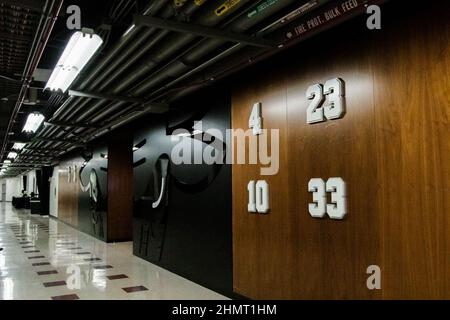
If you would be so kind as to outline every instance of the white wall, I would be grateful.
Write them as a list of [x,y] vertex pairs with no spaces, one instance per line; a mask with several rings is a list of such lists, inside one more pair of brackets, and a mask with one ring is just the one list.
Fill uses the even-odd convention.
[[11,178],[6,178],[0,179],[0,185],[1,185],[6,182],[6,200],[7,202],[11,202],[13,197],[19,197],[21,196],[22,186],[22,176],[17,176],[19,177]]
[[34,169],[26,174],[27,176],[27,194],[30,196],[32,192],[37,193],[38,193],[37,183],[36,178],[36,172]]
[[[0,179],[0,193],[1,191],[1,185],[6,181],[6,201],[11,202],[13,197],[19,197],[22,195],[23,185],[23,175],[27,175],[27,193],[30,197],[31,192],[38,193],[36,175],[35,169],[31,171],[17,177],[11,178],[4,178]],[[1,202],[1,197],[0,200]]]
[[59,167],[54,167],[52,177],[50,183],[50,215],[55,216],[53,217],[58,217],[58,195],[59,175]]

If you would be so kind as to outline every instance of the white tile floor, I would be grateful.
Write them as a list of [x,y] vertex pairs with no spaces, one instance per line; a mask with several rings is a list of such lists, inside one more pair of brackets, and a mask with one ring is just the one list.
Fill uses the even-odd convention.
[[[5,248],[0,253],[0,300],[46,300],[54,298],[65,299],[107,300],[112,299],[185,299],[189,300],[204,299],[227,299],[225,297],[132,255],[132,243],[106,244],[74,229],[56,220],[38,216],[32,216],[24,210],[16,210],[8,203],[0,203],[0,248]],[[75,270],[80,270],[79,287],[75,289],[70,285],[77,285],[76,277],[71,277]],[[127,278],[111,280],[106,277],[125,274]],[[136,292],[127,293],[123,288],[131,288]],[[41,275],[37,273],[49,271],[53,273]],[[40,263],[49,263],[41,266],[34,265]],[[101,266],[112,266],[102,270]],[[101,259],[93,261],[88,259]]]

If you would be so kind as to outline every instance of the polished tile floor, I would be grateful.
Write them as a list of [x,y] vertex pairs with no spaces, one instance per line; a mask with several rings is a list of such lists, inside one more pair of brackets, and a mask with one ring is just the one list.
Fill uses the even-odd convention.
[[18,299],[23,300],[81,300],[166,299],[226,299],[225,297],[132,255],[132,243],[105,244],[62,223],[57,220],[28,214],[26,210],[16,210],[8,203],[0,203],[0,248],[4,249],[0,254],[0,300]]

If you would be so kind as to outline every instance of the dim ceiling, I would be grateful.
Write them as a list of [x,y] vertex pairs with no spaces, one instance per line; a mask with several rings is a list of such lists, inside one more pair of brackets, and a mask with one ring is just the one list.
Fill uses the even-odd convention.
[[[6,171],[6,175],[13,176],[36,167],[48,166],[57,163],[59,158],[69,151],[87,146],[90,141],[120,126],[146,114],[166,111],[181,98],[200,88],[210,85],[234,73],[253,62],[278,51],[286,45],[285,31],[296,22],[286,25],[283,19],[305,5],[308,1],[288,0],[241,0],[232,8],[222,8],[217,0],[162,0],[142,1],[130,0],[98,1],[72,0],[66,3],[61,0],[22,0],[6,1],[0,0],[0,138],[2,142],[1,160],[2,164],[16,142],[26,143],[25,147]],[[105,41],[100,50],[71,86],[72,94],[44,91],[46,77],[41,75],[52,70],[74,30],[67,30],[67,6],[74,4],[81,8],[82,27],[92,28]],[[26,135],[21,132],[28,115],[36,111],[43,114],[46,120],[35,135]],[[314,1],[316,5],[313,10],[330,1]]]

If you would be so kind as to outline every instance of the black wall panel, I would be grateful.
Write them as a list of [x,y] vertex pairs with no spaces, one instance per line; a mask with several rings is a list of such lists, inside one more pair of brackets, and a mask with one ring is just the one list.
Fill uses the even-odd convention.
[[[107,229],[107,174],[108,160],[102,157],[102,154],[107,154],[107,146],[102,147],[97,147],[92,151],[88,152],[90,156],[86,156],[87,153],[78,151],[70,154],[60,162],[59,185],[58,218],[78,229],[101,240],[106,241]],[[92,174],[96,176],[96,202],[89,187]],[[76,180],[73,179],[76,175]]]
[[107,174],[108,160],[101,156],[107,154],[107,147],[102,147],[94,150],[92,159],[86,162],[86,164],[80,172],[80,178],[83,185],[87,185],[90,181],[90,176],[92,172],[95,172],[97,179],[97,201],[94,201],[89,191],[85,192],[80,191],[78,205],[78,225],[80,230],[93,236],[103,241],[107,241]]
[[[182,127],[191,127],[194,121],[202,121],[203,131],[213,128],[221,130],[225,141],[226,129],[230,127],[230,106],[229,95],[224,92],[203,92],[200,99],[193,98],[183,104],[181,110],[160,116],[153,115],[141,123],[141,128],[135,132],[134,145],[147,141],[144,145],[134,153],[134,178],[135,182],[134,203],[134,254],[209,288],[225,294],[232,294],[232,253],[231,230],[231,168],[227,165],[186,164],[176,165],[170,160],[168,168],[168,192],[162,200],[163,204],[156,209],[152,209],[152,203],[157,199],[161,189],[161,159],[171,156],[172,149],[178,142],[172,140],[170,134],[173,128]],[[191,143],[196,146],[197,153],[208,145],[192,138],[183,138],[183,143]],[[184,112],[184,108],[195,111]]]

